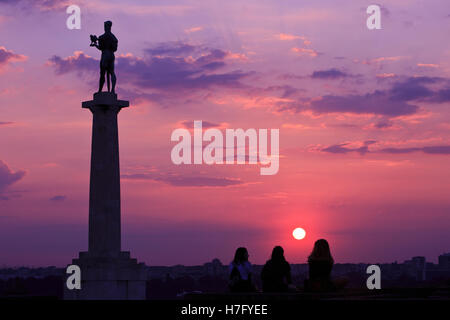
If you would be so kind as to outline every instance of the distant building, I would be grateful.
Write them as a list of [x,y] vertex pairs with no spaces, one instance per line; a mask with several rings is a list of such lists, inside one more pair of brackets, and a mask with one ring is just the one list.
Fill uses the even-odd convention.
[[411,259],[404,262],[405,267],[407,274],[411,276],[417,280],[418,281],[425,281],[426,279],[426,261],[425,257],[421,256],[416,256]]
[[212,260],[212,262],[205,263],[203,266],[204,268],[204,274],[215,277],[224,275],[226,269],[223,265],[219,259],[216,258]]
[[439,265],[439,269],[444,270],[449,270],[450,272],[450,253],[446,253],[444,254],[443,254],[438,257]]

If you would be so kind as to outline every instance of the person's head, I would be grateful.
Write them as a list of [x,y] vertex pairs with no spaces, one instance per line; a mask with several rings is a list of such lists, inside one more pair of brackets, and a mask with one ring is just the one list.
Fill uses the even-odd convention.
[[284,261],[285,259],[284,255],[284,251],[282,247],[281,246],[277,246],[273,248],[271,259],[274,261]]
[[240,247],[236,250],[233,262],[237,264],[243,263],[247,261],[248,261],[248,257],[249,257],[247,249],[244,247]]
[[315,242],[313,250],[308,259],[308,261],[318,261],[316,260],[324,261],[328,261],[331,263],[335,262],[334,261],[331,254],[330,249],[328,242],[324,239],[320,239]]
[[105,32],[110,32],[112,27],[112,22],[110,21],[105,21],[104,24],[104,28]]

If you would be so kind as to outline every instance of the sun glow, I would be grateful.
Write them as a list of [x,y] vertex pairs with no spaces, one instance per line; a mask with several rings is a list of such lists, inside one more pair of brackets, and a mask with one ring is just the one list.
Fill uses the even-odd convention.
[[293,236],[296,240],[300,240],[305,238],[306,234],[305,230],[303,228],[297,227],[299,228],[294,229],[292,235],[293,233]]

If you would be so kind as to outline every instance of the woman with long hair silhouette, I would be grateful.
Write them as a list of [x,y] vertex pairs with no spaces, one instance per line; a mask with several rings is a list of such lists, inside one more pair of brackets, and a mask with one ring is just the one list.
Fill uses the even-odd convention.
[[286,260],[284,256],[284,251],[281,246],[277,246],[273,248],[271,259],[267,261],[262,270],[261,277],[263,284],[263,292],[286,292],[289,290],[289,286],[292,282],[291,277],[291,269],[289,264]]
[[336,288],[331,280],[331,272],[334,264],[334,260],[331,254],[329,245],[326,239],[320,239],[315,242],[313,250],[308,258],[309,274],[309,279],[305,282],[305,286],[307,290],[314,291],[331,291]]
[[229,287],[231,292],[252,292],[257,291],[253,283],[252,278],[253,274],[251,265],[248,259],[249,255],[247,250],[245,247],[241,247],[236,250],[234,258],[229,267],[230,278],[229,279]]

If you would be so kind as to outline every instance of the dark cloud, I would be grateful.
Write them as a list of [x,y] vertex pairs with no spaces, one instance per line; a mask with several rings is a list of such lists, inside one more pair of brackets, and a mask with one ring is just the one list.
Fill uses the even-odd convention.
[[56,74],[61,75],[72,72],[75,72],[80,75],[84,72],[98,71],[99,67],[99,61],[91,57],[86,55],[82,52],[76,52],[74,55],[67,58],[62,58],[55,55],[48,60],[49,64],[54,68]]
[[331,79],[346,78],[352,76],[335,68],[333,68],[328,70],[315,71],[312,73],[311,78],[316,79]]
[[362,146],[358,148],[353,148],[345,147],[349,144],[347,143],[335,145],[334,145],[321,149],[322,152],[325,152],[339,154],[344,154],[354,152],[359,153],[363,155],[369,152],[369,151],[368,147],[373,144],[377,142],[376,141],[370,140],[364,142],[363,146]]
[[57,202],[61,201],[64,201],[67,197],[64,195],[57,195],[52,197],[48,200]]
[[235,185],[239,185],[243,183],[241,180],[226,178],[205,177],[201,176],[190,176],[167,175],[163,175],[155,173],[142,173],[140,174],[127,174],[121,175],[122,179],[135,180],[150,180],[163,182],[173,186],[184,187],[225,187]]
[[13,122],[4,122],[0,121],[0,126],[5,126],[10,125],[15,123]]
[[[416,104],[420,102],[425,102],[444,103],[450,101],[450,82],[447,78],[433,77],[410,77],[403,80],[392,83],[390,88],[383,90],[377,90],[373,92],[364,94],[338,95],[327,95],[323,96],[319,99],[306,99],[302,97],[298,98],[296,102],[278,102],[278,111],[291,111],[300,112],[309,110],[317,114],[338,113],[369,114],[384,116],[387,120],[394,117],[414,114],[418,112],[419,108]],[[380,127],[385,127],[390,124],[387,122],[380,123]],[[320,75],[326,79],[327,73]],[[328,73],[331,75],[335,74],[335,71]],[[287,74],[282,77],[286,78]]]
[[[174,43],[160,44],[153,48],[147,48],[144,57],[138,57],[131,55],[124,55],[116,57],[116,66],[119,82],[128,84],[134,87],[133,90],[128,89],[128,93],[135,92],[136,98],[145,99],[160,99],[178,97],[185,98],[192,93],[207,90],[211,90],[216,87],[225,88],[243,88],[241,80],[250,74],[241,70],[227,71],[218,71],[229,66],[225,60],[229,53],[222,50],[204,48],[200,46],[195,47],[191,45],[178,42]],[[74,56],[63,58],[54,55],[48,62],[55,70],[56,74],[76,73],[80,75],[86,72],[97,75],[99,61],[81,52],[77,52]],[[196,56],[188,55],[192,51],[198,52]],[[187,57],[178,56],[183,54]]]
[[386,149],[381,149],[380,152],[386,153],[397,154],[401,154],[410,153],[418,151],[420,151],[420,148],[384,148]]
[[[301,92],[305,92],[307,90],[303,89],[300,89],[293,87],[289,85],[276,85],[274,86],[270,86],[261,91],[264,93],[270,92],[269,93],[275,92],[279,94],[281,98],[287,98],[292,97]],[[279,78],[283,79],[287,79],[284,77],[287,75],[283,75]]]
[[380,121],[374,124],[374,127],[378,129],[382,129],[389,128],[393,126],[393,123],[389,121],[385,120],[384,121]]
[[431,97],[437,93],[426,87],[427,84],[435,84],[443,81],[443,78],[431,77],[411,77],[403,81],[395,83],[389,92],[390,98],[395,101],[404,101],[419,100]]
[[23,178],[25,174],[25,171],[20,171],[12,172],[7,165],[7,164],[0,160],[0,197],[5,200],[9,198],[3,195],[4,192],[9,186]]
[[[414,100],[438,103],[444,103],[450,101],[450,81],[447,79],[439,77],[411,77],[403,81],[394,84],[390,92],[391,97],[393,100],[408,101]],[[440,85],[441,88],[434,90],[429,88],[428,85]]]
[[404,154],[416,152],[422,152],[428,154],[445,155],[449,155],[450,153],[450,145],[443,145],[439,146],[432,146],[422,147],[400,148],[387,148],[380,150],[380,152],[394,154]]
[[357,114],[376,114],[391,117],[414,114],[418,111],[418,107],[403,101],[393,100],[390,95],[382,91],[375,91],[374,93],[370,93],[363,95],[352,95],[342,96],[328,95],[324,96],[319,100],[313,100],[310,104],[310,109],[314,112],[319,114],[328,113],[334,113],[345,112]]
[[192,90],[202,90],[214,87],[239,87],[241,79],[249,74],[240,71],[224,72],[214,72],[226,65],[225,60],[226,52],[219,50],[212,50],[205,55],[195,59],[190,59],[178,57],[154,57],[141,59],[129,57],[118,57],[117,67],[119,74],[125,78],[125,80],[142,89],[154,89],[169,92],[175,95],[181,91]]
[[367,153],[377,153],[400,154],[406,154],[418,152],[422,152],[426,154],[441,155],[450,155],[450,145],[427,146],[423,147],[392,148],[384,148],[379,150],[371,151],[369,150],[369,146],[376,143],[377,141],[369,140],[364,142],[363,146],[357,148],[353,148],[347,147],[349,143],[345,143],[334,145],[329,146],[320,150],[320,151],[329,153],[340,154],[345,154],[353,152],[359,153],[363,155]]
[[328,124],[327,126],[331,127],[342,128],[360,128],[360,125],[349,123],[340,123],[336,124]]
[[436,94],[432,97],[431,101],[433,102],[440,103],[449,102],[450,100],[450,88],[445,88],[447,89],[442,89],[436,92]]

